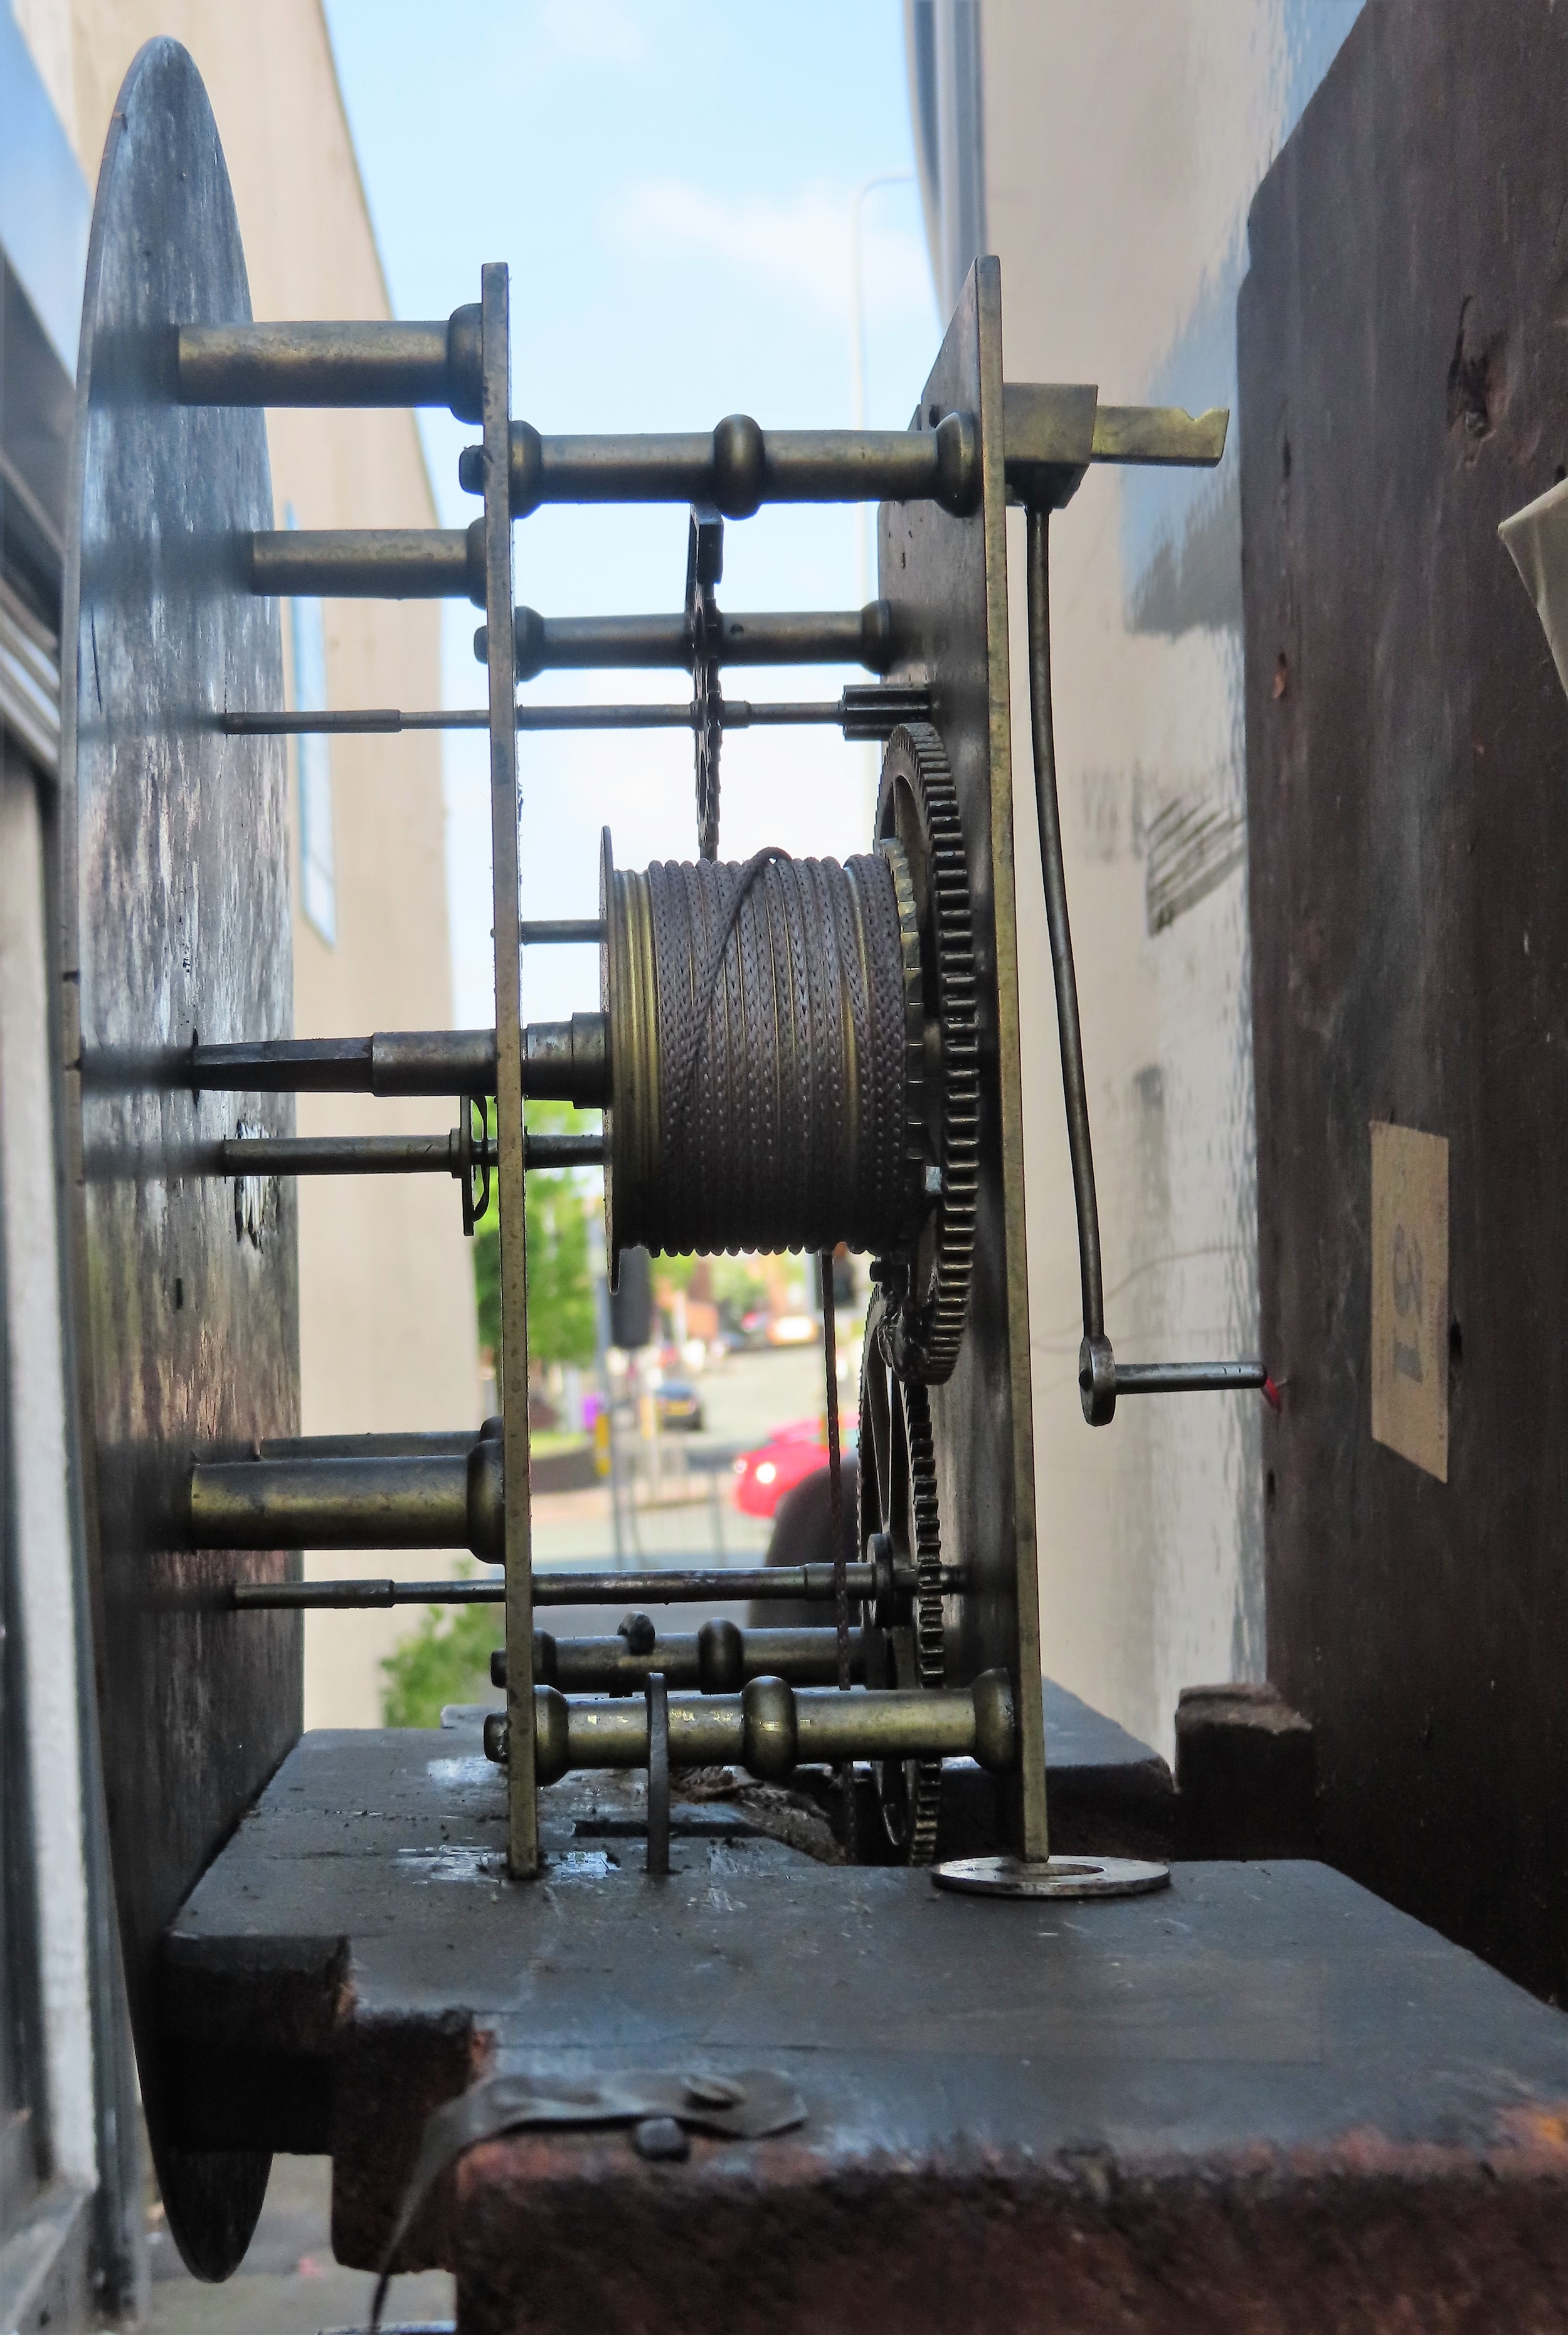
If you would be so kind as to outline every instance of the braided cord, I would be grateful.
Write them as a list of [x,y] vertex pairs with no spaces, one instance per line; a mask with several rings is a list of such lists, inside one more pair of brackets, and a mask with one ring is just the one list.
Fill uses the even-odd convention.
[[793,859],[772,847],[745,863],[653,863],[645,875],[653,929],[661,1105],[653,1174],[643,1189],[635,1238],[671,1253],[874,1247],[890,1236],[905,1189],[904,973],[892,875],[880,855],[837,862]]

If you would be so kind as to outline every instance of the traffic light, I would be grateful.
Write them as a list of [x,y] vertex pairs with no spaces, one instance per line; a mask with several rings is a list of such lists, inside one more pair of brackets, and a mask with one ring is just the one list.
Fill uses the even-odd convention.
[[[835,1313],[850,1309],[854,1306],[856,1295],[853,1261],[842,1245],[833,1254],[831,1277],[831,1298]],[[819,1306],[824,1297],[821,1259],[817,1258]]]
[[618,1285],[610,1293],[610,1342],[624,1352],[634,1352],[649,1345],[653,1323],[653,1293],[650,1255],[645,1248],[634,1247],[622,1250],[619,1260]]

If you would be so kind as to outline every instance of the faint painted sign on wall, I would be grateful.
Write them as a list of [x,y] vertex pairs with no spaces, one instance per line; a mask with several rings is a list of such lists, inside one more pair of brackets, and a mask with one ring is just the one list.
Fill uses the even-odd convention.
[[1375,1121],[1371,1125],[1371,1431],[1373,1438],[1446,1483],[1447,1475],[1448,1406],[1448,1146],[1446,1138]]

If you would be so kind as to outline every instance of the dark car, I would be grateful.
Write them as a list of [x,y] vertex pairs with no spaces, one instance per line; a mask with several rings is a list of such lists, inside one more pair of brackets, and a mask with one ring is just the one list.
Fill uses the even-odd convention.
[[703,1415],[701,1399],[694,1387],[686,1381],[673,1378],[663,1381],[655,1391],[657,1417],[661,1429],[696,1432],[703,1428]]

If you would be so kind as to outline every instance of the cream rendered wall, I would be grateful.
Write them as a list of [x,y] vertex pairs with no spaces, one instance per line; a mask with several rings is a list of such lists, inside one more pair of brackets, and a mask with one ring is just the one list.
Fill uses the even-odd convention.
[[[22,27],[52,70],[52,91],[93,184],[113,102],[131,60],[145,39],[166,33],[189,49],[206,82],[231,174],[257,318],[376,317],[391,314],[318,0],[23,0]],[[470,1426],[479,1418],[471,1268],[450,1178],[301,1179],[299,1200],[303,1425],[305,1432]],[[328,947],[298,912],[297,802],[295,807],[295,1032],[306,1036],[449,1025],[451,1003],[440,741],[419,735],[332,742],[337,943]],[[409,412],[273,412],[267,419],[277,524],[292,502],[301,527],[434,526],[436,516],[415,422]],[[439,610],[431,604],[326,602],[327,695],[333,706],[440,704]],[[305,1633],[305,1724],[368,1725],[379,1722],[380,1657],[413,1625],[405,1613],[309,1616]],[[304,1096],[297,1113],[301,1133],[446,1130],[452,1105]],[[446,1572],[447,1559],[331,1556],[306,1560],[311,1573]],[[63,88],[59,21],[70,17],[70,87]]]
[[[1053,640],[1060,790],[1096,1156],[1110,1337],[1122,1360],[1195,1359],[1256,1352],[1255,1182],[1245,859],[1163,930],[1150,934],[1150,837],[1186,813],[1207,821],[1216,867],[1245,842],[1234,431],[1221,478],[1176,493],[1160,586],[1157,488],[1094,470],[1052,528]],[[1001,257],[1008,377],[1097,383],[1106,402],[1228,403],[1234,395],[1234,303],[1244,260],[1245,207],[1292,120],[1355,10],[1330,0],[985,0],[982,22],[988,247]],[[1030,765],[1021,520],[1014,514],[1009,541],[1033,1361],[1044,1668],[1168,1754],[1183,1684],[1262,1674],[1264,1653],[1258,1397],[1209,1395],[1128,1402],[1101,1431],[1084,1425],[1074,1378],[1080,1330],[1078,1262]]]
[[51,2156],[55,2169],[75,2186],[92,2190],[97,2180],[90,1976],[90,1913],[83,1840],[64,1342],[59,1303],[60,1232],[53,1151],[44,842],[36,781],[31,769],[0,745],[0,1181],[5,1199],[0,1233],[6,1287],[12,1434],[10,1499],[17,1559],[16,1597],[26,1663],[25,1725],[34,1838],[47,1848],[37,1858],[34,1878],[44,2088]]

